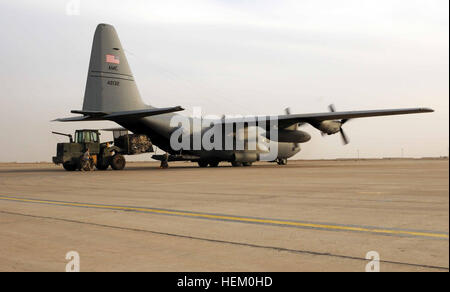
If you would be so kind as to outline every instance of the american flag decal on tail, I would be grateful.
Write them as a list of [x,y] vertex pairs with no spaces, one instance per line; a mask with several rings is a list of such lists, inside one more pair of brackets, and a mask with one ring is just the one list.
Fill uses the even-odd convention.
[[111,55],[107,54],[106,57],[106,62],[109,63],[116,64],[120,64],[119,58],[113,55]]

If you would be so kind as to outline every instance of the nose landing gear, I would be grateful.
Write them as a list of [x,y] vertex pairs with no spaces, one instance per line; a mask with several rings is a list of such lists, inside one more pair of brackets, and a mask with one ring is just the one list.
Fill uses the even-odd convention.
[[160,167],[162,169],[167,169],[169,166],[168,162],[169,158],[169,157],[168,153],[165,153],[162,158],[161,160]]

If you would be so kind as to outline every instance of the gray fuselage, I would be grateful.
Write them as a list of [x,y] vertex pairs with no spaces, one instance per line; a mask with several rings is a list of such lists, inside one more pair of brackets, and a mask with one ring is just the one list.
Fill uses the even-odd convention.
[[[245,153],[255,152],[255,150],[215,150],[217,149],[209,150],[202,149],[198,150],[192,150],[192,148],[179,150],[174,150],[171,146],[170,139],[172,134],[176,128],[170,126],[170,122],[178,114],[170,113],[168,114],[160,115],[153,117],[147,117],[139,119],[126,119],[114,120],[123,127],[137,134],[145,134],[150,137],[153,144],[170,154],[187,154],[197,156],[202,160],[233,161],[235,156],[236,152]],[[286,159],[291,157],[301,151],[299,144],[293,143],[288,143],[272,142],[278,144],[276,159]],[[192,123],[194,119],[190,117],[189,119]],[[204,131],[205,127],[201,130]]]

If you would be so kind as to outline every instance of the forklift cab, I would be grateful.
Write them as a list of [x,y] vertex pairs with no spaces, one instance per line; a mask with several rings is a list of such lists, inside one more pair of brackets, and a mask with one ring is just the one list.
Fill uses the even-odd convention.
[[75,135],[75,143],[84,144],[83,151],[86,151],[88,147],[89,149],[91,154],[98,154],[100,151],[100,134],[98,130],[76,130]]

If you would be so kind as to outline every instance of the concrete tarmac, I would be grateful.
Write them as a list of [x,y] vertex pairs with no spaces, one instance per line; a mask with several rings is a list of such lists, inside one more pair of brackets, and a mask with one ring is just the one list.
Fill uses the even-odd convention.
[[65,256],[68,251],[78,251],[82,271],[364,271],[369,262],[366,258],[367,252],[374,251],[379,254],[381,271],[449,271],[449,167],[448,160],[395,160],[325,161],[290,161],[286,167],[261,162],[251,167],[232,168],[226,162],[217,168],[199,168],[191,163],[171,163],[170,169],[159,169],[157,163],[130,163],[121,171],[67,172],[51,164],[24,164],[8,163],[0,164],[0,271],[64,271],[67,263]]

